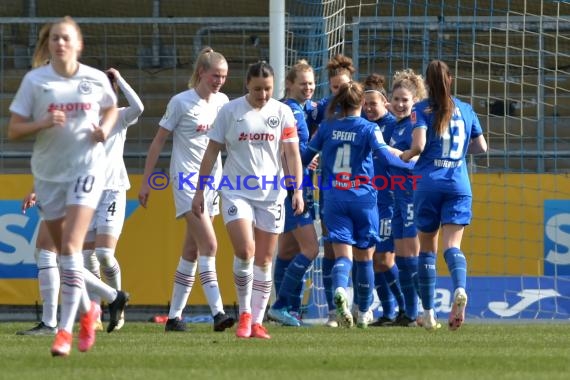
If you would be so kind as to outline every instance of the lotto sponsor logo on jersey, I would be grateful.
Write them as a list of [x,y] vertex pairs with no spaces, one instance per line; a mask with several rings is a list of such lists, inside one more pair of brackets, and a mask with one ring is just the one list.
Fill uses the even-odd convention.
[[197,125],[196,132],[206,132],[210,129],[210,125],[204,124]]
[[51,103],[48,107],[48,112],[52,112],[57,110],[67,112],[82,111],[86,111],[91,109],[91,103],[86,103],[77,102],[73,103]]
[[254,142],[263,141],[274,141],[276,136],[270,133],[248,133],[242,132],[239,136],[238,140],[241,141],[250,141]]

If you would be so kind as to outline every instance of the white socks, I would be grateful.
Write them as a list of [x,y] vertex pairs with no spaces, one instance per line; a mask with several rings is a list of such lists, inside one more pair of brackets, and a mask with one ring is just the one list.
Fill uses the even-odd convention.
[[60,285],[60,274],[57,262],[57,253],[42,249],[37,249],[38,280],[40,293],[42,300],[42,322],[46,325],[52,327],[57,327],[57,314],[58,300]]
[[221,296],[217,277],[215,256],[200,256],[198,260],[198,269],[200,277],[200,281],[213,316],[217,315],[219,312],[223,312],[223,304]]
[[195,281],[195,275],[197,267],[197,263],[195,262],[188,261],[180,257],[179,263],[175,275],[170,308],[168,318],[172,319],[176,317],[181,317],[182,312],[187,303],[188,298]]

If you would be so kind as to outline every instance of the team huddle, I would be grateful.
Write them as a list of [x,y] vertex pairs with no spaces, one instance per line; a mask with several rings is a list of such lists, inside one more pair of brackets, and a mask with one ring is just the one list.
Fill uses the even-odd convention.
[[[186,233],[176,273],[165,331],[187,331],[182,315],[198,272],[213,319],[214,331],[223,331],[234,326],[237,338],[271,338],[263,322],[266,317],[287,326],[302,326],[301,309],[304,278],[320,251],[315,219],[320,218],[324,242],[323,281],[329,313],[327,327],[422,326],[430,331],[439,328],[434,309],[438,239],[451,275],[454,294],[448,325],[454,331],[463,324],[468,297],[466,291],[466,260],[460,248],[464,227],[471,222],[472,196],[465,155],[485,152],[487,148],[480,124],[471,106],[451,96],[452,75],[444,61],[430,61],[424,77],[407,68],[394,74],[389,98],[381,75],[369,74],[361,84],[352,78],[355,69],[349,56],[333,56],[327,66],[331,96],[314,101],[315,79],[313,68],[304,59],[296,63],[285,76],[286,96],[280,101],[273,99],[274,75],[271,65],[263,61],[250,65],[246,75],[247,94],[231,101],[221,90],[229,73],[225,56],[207,47],[197,57],[187,90],[171,97],[147,154],[138,200],[144,208],[152,205],[150,179],[167,138],[173,137],[170,171],[173,178],[179,173],[199,173],[198,177],[237,183],[246,176],[284,178],[284,186],[222,187],[219,191],[201,184],[173,189],[176,217],[186,220]],[[111,68],[104,73],[78,62],[83,43],[79,26],[69,16],[42,29],[34,57],[34,69],[27,73],[10,108],[9,138],[18,138],[36,134],[31,163],[35,190],[24,202],[24,209],[37,202],[43,219],[36,244],[39,286],[44,308],[41,324],[22,334],[56,334],[51,350],[53,356],[70,355],[75,317],[80,314],[79,351],[87,351],[93,346],[100,321],[100,299],[109,303],[109,333],[122,327],[129,294],[121,289],[120,265],[113,254],[123,226],[127,190],[130,186],[122,157],[127,128],[136,123],[143,110],[142,101],[116,70]],[[239,306],[238,321],[225,313],[216,273],[217,240],[212,219],[221,212],[234,252],[233,275]],[[323,178],[334,178],[329,187],[298,186],[318,174]],[[374,322],[371,307],[375,290],[381,302],[383,315]],[[388,187],[362,178],[384,180],[392,177],[400,179],[399,186]],[[118,108],[115,84],[127,98],[129,107]],[[348,290],[351,280],[354,291],[353,311],[349,306]],[[59,325],[55,317],[61,289],[61,312]],[[268,305],[273,287],[277,296],[273,305]],[[424,311],[419,316],[418,298]]]

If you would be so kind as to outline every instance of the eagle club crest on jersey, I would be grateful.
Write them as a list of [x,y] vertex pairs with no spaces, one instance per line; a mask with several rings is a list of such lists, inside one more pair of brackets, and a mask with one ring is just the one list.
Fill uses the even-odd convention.
[[277,116],[270,116],[267,121],[268,126],[272,128],[275,128],[280,124],[279,119]]
[[89,81],[85,80],[81,80],[81,81],[78,86],[78,92],[84,95],[91,94],[92,92],[92,85]]

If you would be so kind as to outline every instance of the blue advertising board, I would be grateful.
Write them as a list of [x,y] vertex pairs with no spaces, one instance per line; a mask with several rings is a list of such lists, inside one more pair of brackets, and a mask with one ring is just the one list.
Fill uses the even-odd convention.
[[[22,202],[17,200],[0,200],[0,279],[28,279],[37,277],[37,269],[34,254],[36,237],[39,229],[40,217],[37,207],[29,208],[24,215],[21,211],[21,206]],[[138,206],[138,201],[127,200],[126,211],[125,217],[128,218]]]

